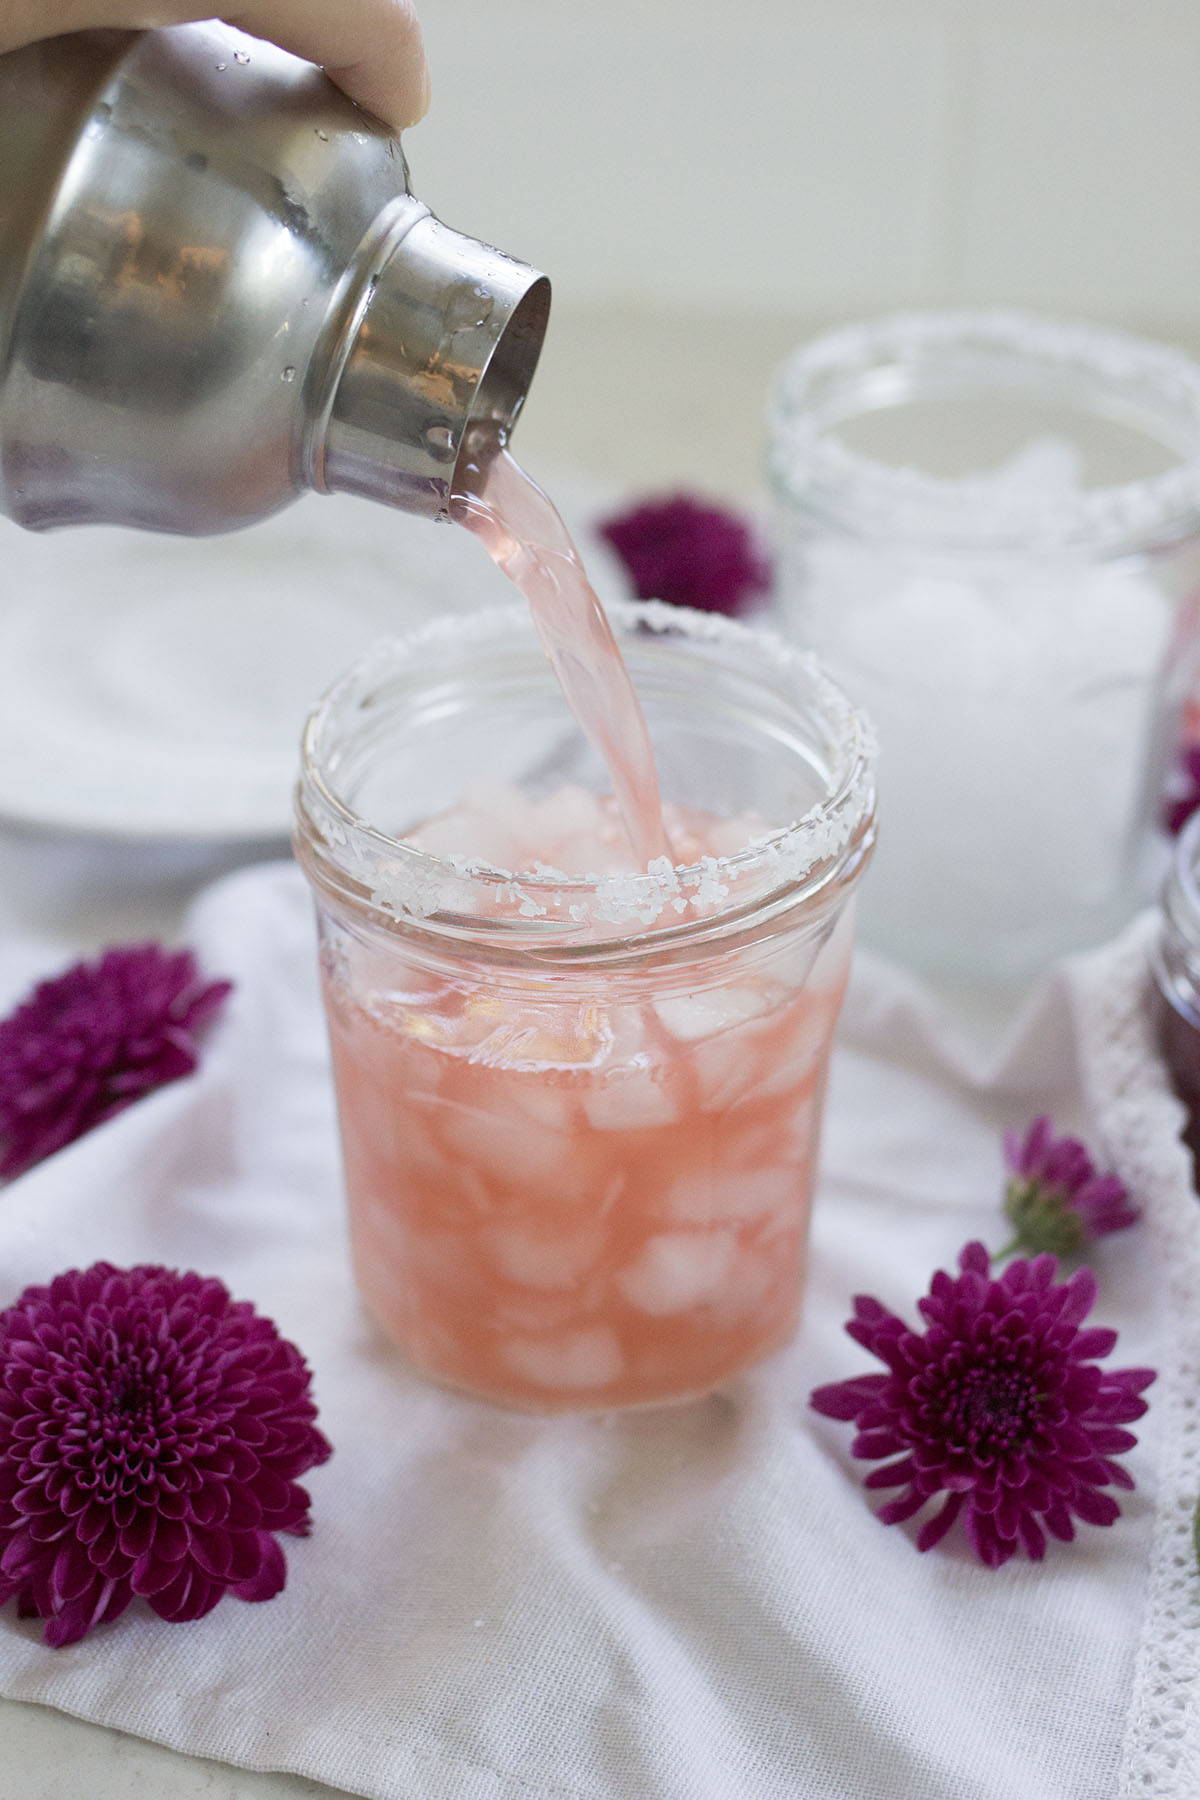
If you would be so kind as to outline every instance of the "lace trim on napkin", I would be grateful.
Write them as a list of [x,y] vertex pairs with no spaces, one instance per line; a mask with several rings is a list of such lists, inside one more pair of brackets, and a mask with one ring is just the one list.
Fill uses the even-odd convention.
[[1192,1540],[1192,1516],[1200,1489],[1200,1205],[1193,1190],[1190,1156],[1179,1140],[1184,1111],[1171,1091],[1153,1037],[1148,949],[1154,921],[1142,918],[1114,944],[1069,964],[1084,1089],[1109,1161],[1136,1196],[1160,1258],[1164,1284],[1164,1336],[1173,1353],[1164,1359],[1151,1403],[1158,1409],[1162,1444],[1147,1603],[1138,1645],[1118,1786],[1120,1797],[1191,1800],[1200,1792],[1200,1586]]

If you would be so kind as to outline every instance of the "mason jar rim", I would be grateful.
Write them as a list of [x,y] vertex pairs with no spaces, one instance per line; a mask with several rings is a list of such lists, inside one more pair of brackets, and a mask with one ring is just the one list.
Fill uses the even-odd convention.
[[[776,495],[825,526],[956,549],[1131,553],[1176,542],[1200,529],[1200,366],[1181,351],[1110,327],[1059,320],[1014,308],[902,311],[824,332],[796,351],[777,372],[769,395],[768,474]],[[991,472],[947,478],[875,460],[842,442],[833,429],[851,418],[914,400],[988,391],[1031,391],[1035,374],[1047,379],[1045,397],[1141,430],[1180,457],[1177,465],[1150,477],[1070,492],[999,494]]]
[[[340,708],[369,706],[368,696],[389,674],[414,666],[430,649],[476,649],[520,634],[540,654],[527,606],[521,603],[437,618],[399,639],[383,640],[345,671],[317,702],[303,729],[294,839],[298,858],[313,884],[388,927],[409,927],[457,939],[597,957],[650,944],[657,951],[708,940],[751,916],[758,923],[848,879],[870,852],[874,831],[876,746],[871,725],[814,658],[774,633],[717,615],[654,601],[610,601],[605,609],[617,630],[700,644],[753,648],[765,666],[801,679],[839,751],[827,792],[799,818],[766,833],[733,855],[675,867],[663,856],[644,873],[576,877],[552,870],[510,871],[474,858],[431,855],[367,822],[337,791],[326,770]],[[728,908],[721,903],[720,890],[731,878],[747,896]],[[510,907],[505,917],[488,916],[479,902],[499,898]]]

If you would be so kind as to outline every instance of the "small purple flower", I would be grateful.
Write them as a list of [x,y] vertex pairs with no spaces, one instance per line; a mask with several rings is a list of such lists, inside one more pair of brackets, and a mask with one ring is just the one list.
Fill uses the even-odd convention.
[[1112,1329],[1079,1329],[1095,1298],[1096,1278],[1085,1268],[1060,1285],[1053,1256],[1015,1260],[995,1279],[983,1244],[972,1241],[959,1254],[960,1275],[935,1272],[928,1297],[917,1303],[928,1329],[918,1333],[872,1298],[857,1296],[848,1334],[887,1365],[887,1374],[869,1374],[816,1389],[809,1400],[818,1413],[857,1425],[851,1455],[861,1459],[896,1458],[866,1475],[867,1489],[903,1489],[877,1515],[885,1525],[908,1520],[936,1499],[942,1504],[919,1528],[916,1547],[924,1552],[940,1541],[961,1514],[966,1539],[985,1566],[998,1568],[1020,1549],[1036,1561],[1044,1556],[1047,1532],[1065,1541],[1074,1537],[1074,1520],[1109,1526],[1120,1512],[1107,1487],[1133,1488],[1133,1481],[1113,1457],[1133,1447],[1137,1439],[1122,1427],[1147,1411],[1139,1393],[1156,1378],[1149,1368],[1104,1371],[1094,1359],[1109,1354],[1117,1340]]
[[44,1642],[55,1648],[78,1641],[98,1624],[114,1620],[140,1595],[164,1621],[200,1619],[229,1592],[249,1602],[270,1599],[286,1585],[286,1561],[274,1533],[307,1534],[309,1497],[295,1479],[332,1454],[316,1425],[308,1370],[298,1350],[247,1302],[234,1302],[220,1280],[151,1266],[121,1270],[99,1263],[58,1275],[48,1287],[29,1287],[0,1317],[0,1605],[16,1595],[20,1616],[45,1619]]
[[1073,1137],[1055,1137],[1051,1118],[1042,1114],[1034,1120],[1023,1138],[1010,1128],[1004,1135],[1005,1160],[1011,1175],[1004,1194],[1004,1212],[1016,1230],[1006,1254],[1017,1248],[1064,1257],[1077,1255],[1097,1238],[1135,1224],[1141,1213],[1130,1205],[1126,1186],[1114,1173],[1099,1175],[1085,1146]]
[[197,1062],[197,1034],[231,990],[229,981],[205,982],[190,950],[169,952],[153,942],[109,949],[97,961],[78,963],[57,977],[42,982],[0,1025],[0,1178],[13,1178],[149,1092],[193,1071]]
[[749,611],[770,586],[770,563],[745,523],[727,510],[682,493],[650,500],[600,523],[599,532],[623,561],[637,596],[735,616]]
[[1200,806],[1200,744],[1187,744],[1181,752],[1163,803],[1162,816],[1163,828],[1172,836],[1178,835],[1188,821]]

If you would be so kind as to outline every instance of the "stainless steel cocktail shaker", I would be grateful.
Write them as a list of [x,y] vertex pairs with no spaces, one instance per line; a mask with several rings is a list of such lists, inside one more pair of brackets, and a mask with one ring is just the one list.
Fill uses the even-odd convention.
[[358,493],[416,514],[443,515],[466,426],[480,420],[510,426],[527,392],[546,327],[550,284],[532,269],[442,225],[411,193],[400,142],[309,64],[216,22],[148,32],[92,32],[63,36],[0,58],[0,510],[31,528],[93,520],[198,535],[251,524],[309,489]]

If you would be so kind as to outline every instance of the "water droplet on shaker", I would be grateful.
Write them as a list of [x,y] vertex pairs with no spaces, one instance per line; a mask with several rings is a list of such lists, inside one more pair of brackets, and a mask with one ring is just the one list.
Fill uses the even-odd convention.
[[457,288],[448,300],[445,311],[445,321],[448,332],[452,335],[483,326],[493,311],[494,301],[487,291],[472,285]]
[[228,65],[224,62],[219,62],[215,64],[216,70],[222,72],[226,70]]
[[319,127],[315,127],[315,134],[322,142],[329,142],[329,134]]
[[84,136],[89,139],[96,139],[102,136],[106,127],[111,120],[112,108],[108,102],[99,102],[96,107],[93,115],[85,127]]
[[286,383],[294,381],[296,374],[296,367],[289,365],[284,367],[281,373],[281,380]]
[[234,51],[234,61],[242,65],[250,65],[251,58],[248,53],[240,51]]
[[456,447],[455,434],[451,428],[442,424],[434,424],[427,427],[424,433],[425,443],[432,454],[440,460],[447,460],[455,454]]

